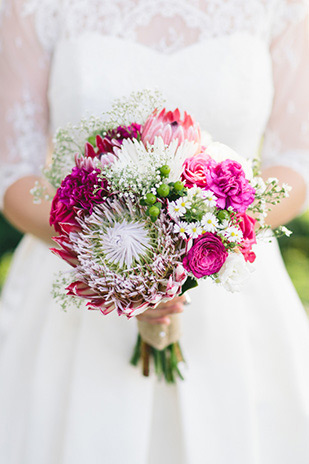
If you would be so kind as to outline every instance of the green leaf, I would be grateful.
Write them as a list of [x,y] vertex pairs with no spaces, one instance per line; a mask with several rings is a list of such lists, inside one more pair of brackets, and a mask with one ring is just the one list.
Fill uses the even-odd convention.
[[180,296],[182,295],[188,290],[192,288],[194,288],[198,286],[198,283],[196,279],[189,276],[185,282],[182,286],[182,291]]

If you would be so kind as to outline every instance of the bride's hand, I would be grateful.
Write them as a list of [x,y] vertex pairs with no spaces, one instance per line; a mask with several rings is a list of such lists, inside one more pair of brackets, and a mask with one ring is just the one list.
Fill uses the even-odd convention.
[[184,308],[184,304],[186,300],[185,296],[180,296],[173,299],[165,303],[162,303],[154,309],[149,309],[144,312],[137,317],[138,320],[152,324],[169,324],[171,319],[167,316],[177,313],[183,312]]

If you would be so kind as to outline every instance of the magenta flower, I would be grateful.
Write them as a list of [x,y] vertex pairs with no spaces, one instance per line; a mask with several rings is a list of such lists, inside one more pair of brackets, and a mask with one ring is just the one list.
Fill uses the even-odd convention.
[[193,274],[197,279],[217,273],[223,265],[228,255],[228,253],[224,246],[220,237],[210,232],[207,232],[194,241],[194,244],[184,258],[183,263],[185,269]]
[[199,125],[194,122],[191,116],[184,112],[184,116],[182,120],[180,113],[179,108],[174,111],[168,111],[168,113],[165,108],[158,114],[156,110],[147,120],[142,131],[142,139],[143,143],[149,142],[150,144],[154,144],[154,138],[157,136],[161,136],[165,144],[170,144],[172,140],[178,139],[179,145],[186,140],[196,142],[200,151],[201,137]]
[[103,138],[100,134],[96,135],[96,147],[93,147],[88,141],[85,145],[85,156],[90,158],[99,157],[103,154],[110,153],[114,154],[114,149],[120,148],[124,139],[140,139],[141,135],[141,128],[142,126],[136,123],[132,123],[131,125],[127,126],[120,126],[105,133]]
[[53,225],[57,232],[61,232],[61,223],[67,223],[76,224],[76,210],[80,209],[91,214],[94,206],[95,205],[103,202],[108,194],[107,185],[107,181],[98,177],[100,170],[98,169],[89,171],[84,168],[75,166],[72,171],[62,182],[53,200],[50,215],[50,225]]
[[49,222],[52,227],[53,225],[56,232],[61,233],[62,231],[60,223],[77,224],[75,217],[76,215],[73,209],[66,206],[60,199],[59,189],[58,189],[54,198],[53,199],[51,207],[50,216]]
[[230,206],[236,211],[241,213],[246,211],[249,205],[254,201],[255,195],[255,189],[250,184],[247,179],[240,163],[227,159],[218,164],[217,166],[210,170],[208,172],[206,176],[208,187],[216,196],[218,198],[217,202],[217,206],[222,209],[226,209]]

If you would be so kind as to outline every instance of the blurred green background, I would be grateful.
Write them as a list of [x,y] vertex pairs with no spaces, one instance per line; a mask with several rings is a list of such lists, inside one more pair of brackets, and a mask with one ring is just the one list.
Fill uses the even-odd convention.
[[[279,241],[281,251],[289,273],[301,299],[309,314],[309,210],[306,213],[289,223],[288,227],[293,231],[293,235],[289,238],[283,236]],[[22,235],[18,232],[0,215],[0,291],[2,287],[10,265],[12,254]]]

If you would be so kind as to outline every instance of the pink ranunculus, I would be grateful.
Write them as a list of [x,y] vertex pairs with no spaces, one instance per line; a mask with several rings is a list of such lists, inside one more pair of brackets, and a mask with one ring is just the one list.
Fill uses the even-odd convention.
[[239,221],[239,226],[243,234],[244,239],[239,248],[245,259],[251,263],[255,260],[256,256],[252,249],[252,245],[257,243],[256,240],[255,227],[256,223],[256,219],[253,218],[245,213],[240,213],[236,216]]
[[206,176],[209,189],[214,193],[218,199],[217,202],[217,206],[222,209],[226,209],[230,206],[237,212],[245,212],[249,205],[254,201],[255,195],[255,189],[252,187],[247,179],[240,163],[227,159],[218,164],[213,169],[209,170]]
[[218,164],[210,156],[202,152],[192,157],[186,159],[183,165],[182,179],[185,183],[185,186],[189,188],[195,185],[201,188],[207,189],[208,188],[206,176],[210,169],[214,168]]
[[183,263],[185,269],[193,274],[197,279],[217,273],[223,265],[228,255],[228,253],[225,248],[220,237],[210,232],[207,232],[195,240],[193,245],[190,249],[188,253],[184,258]]
[[182,120],[179,108],[172,112],[173,111],[168,111],[168,113],[165,108],[159,113],[155,110],[153,113],[147,120],[143,128],[141,138],[144,144],[147,142],[153,144],[156,136],[161,136],[165,144],[170,144],[172,140],[178,139],[179,145],[186,140],[195,142],[198,146],[197,152],[200,151],[201,141],[201,135],[199,125],[195,123],[191,116],[184,112],[184,116]]

